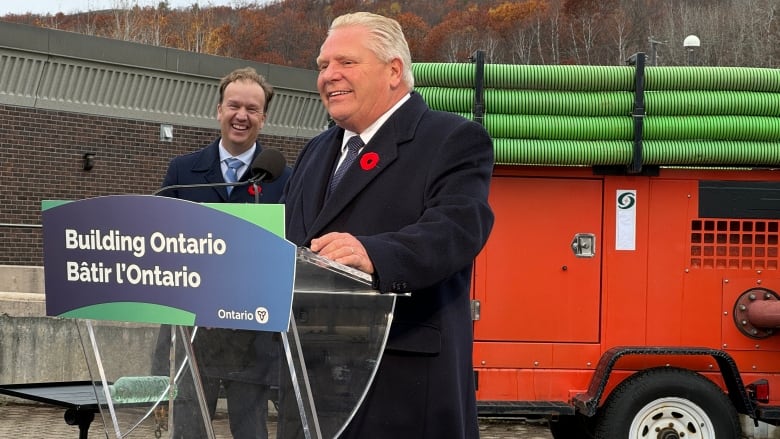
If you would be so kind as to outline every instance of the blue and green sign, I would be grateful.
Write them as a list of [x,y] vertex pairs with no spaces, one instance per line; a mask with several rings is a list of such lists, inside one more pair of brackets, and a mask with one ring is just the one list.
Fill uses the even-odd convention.
[[284,205],[264,204],[201,204],[172,198],[141,195],[121,195],[92,198],[78,201],[44,201],[42,206],[46,307],[49,316],[271,331],[286,331],[289,323],[295,272],[296,247],[284,238]]

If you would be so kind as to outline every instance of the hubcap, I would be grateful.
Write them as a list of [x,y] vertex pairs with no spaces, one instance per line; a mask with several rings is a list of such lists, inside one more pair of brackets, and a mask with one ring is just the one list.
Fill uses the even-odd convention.
[[639,410],[634,418],[629,431],[629,439],[714,439],[714,428],[708,415],[700,407],[689,400],[682,398],[671,397],[654,400]]

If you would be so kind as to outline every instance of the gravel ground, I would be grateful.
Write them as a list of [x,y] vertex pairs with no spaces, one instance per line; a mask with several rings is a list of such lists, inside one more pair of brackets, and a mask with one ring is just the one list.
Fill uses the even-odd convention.
[[[27,438],[32,439],[44,439],[48,438],[57,439],[79,438],[79,430],[77,426],[67,424],[64,419],[65,409],[46,405],[14,404],[2,405],[2,418],[0,418],[0,438],[17,439]],[[553,439],[544,421],[534,421],[495,419],[480,419],[480,439]],[[150,422],[141,426],[124,438],[130,439],[155,438],[154,422]],[[111,428],[106,433],[99,418],[91,424],[89,431],[89,438],[114,438],[115,434]],[[214,422],[217,439],[230,439],[228,431],[226,418],[218,413],[217,417]],[[162,431],[161,439],[167,438],[167,432]]]

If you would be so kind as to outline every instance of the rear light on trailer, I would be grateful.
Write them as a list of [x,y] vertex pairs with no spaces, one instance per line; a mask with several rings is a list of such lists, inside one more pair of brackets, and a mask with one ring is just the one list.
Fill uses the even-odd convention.
[[747,386],[747,390],[751,397],[757,401],[763,403],[768,403],[770,399],[769,394],[769,382],[765,379],[761,379],[752,383]]

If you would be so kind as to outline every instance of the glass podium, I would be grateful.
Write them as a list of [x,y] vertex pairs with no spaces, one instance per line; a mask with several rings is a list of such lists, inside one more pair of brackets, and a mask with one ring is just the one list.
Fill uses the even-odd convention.
[[[98,431],[107,438],[233,438],[229,425],[233,421],[262,417],[268,438],[337,438],[360,405],[380,363],[392,319],[396,296],[374,291],[369,275],[318,256],[305,248],[298,248],[296,258],[293,301],[289,329],[283,333],[242,330],[82,320],[75,319],[92,382],[77,383],[84,400],[70,408],[74,426],[79,425],[83,438]],[[260,402],[225,408],[221,397],[216,407],[205,396],[216,391],[221,396],[232,390],[227,386],[219,387],[219,376],[243,387],[252,386],[263,390]],[[128,353],[128,336],[156,341],[146,343],[149,349]],[[227,371],[227,375],[211,374],[216,369]]]

